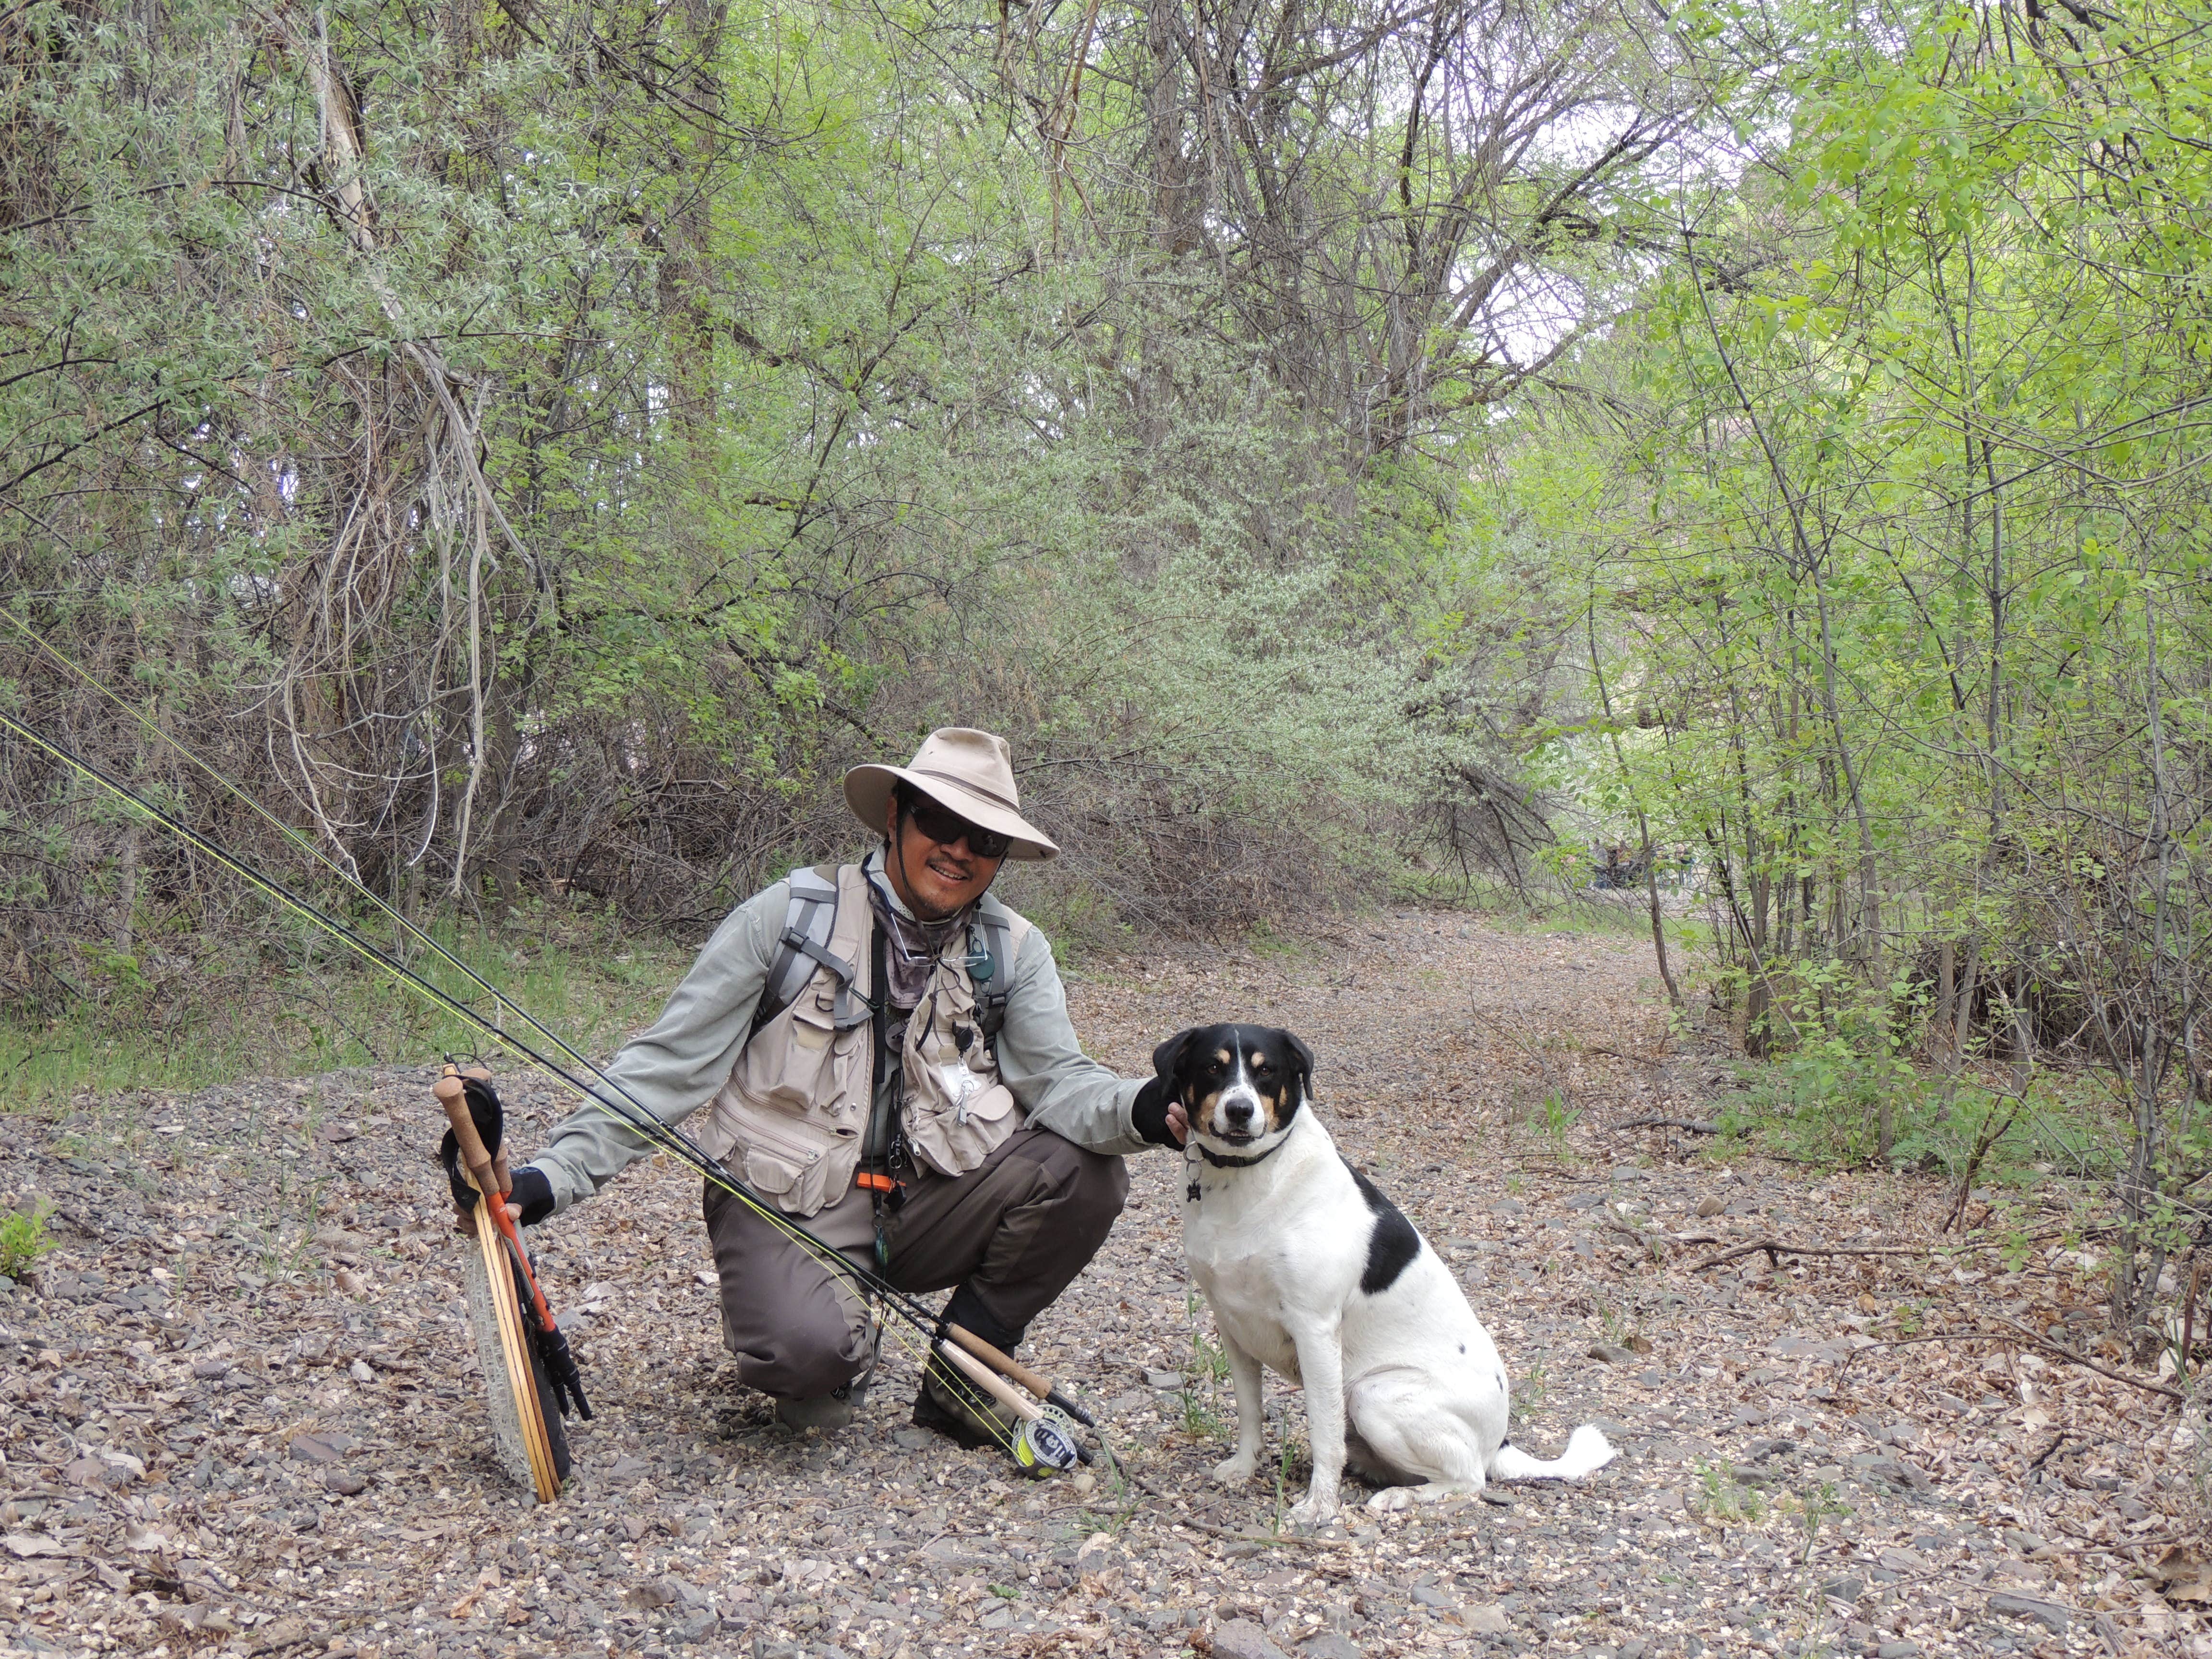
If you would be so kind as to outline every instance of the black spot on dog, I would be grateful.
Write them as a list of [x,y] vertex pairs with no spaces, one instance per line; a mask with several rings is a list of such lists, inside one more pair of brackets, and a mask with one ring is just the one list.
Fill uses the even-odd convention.
[[1420,1239],[1413,1224],[1373,1183],[1356,1169],[1350,1171],[1375,1220],[1360,1286],[1362,1291],[1371,1296],[1387,1289],[1398,1279],[1419,1253]]
[[1463,1355],[1466,1352],[1466,1345],[1462,1343],[1458,1346],[1458,1352]]

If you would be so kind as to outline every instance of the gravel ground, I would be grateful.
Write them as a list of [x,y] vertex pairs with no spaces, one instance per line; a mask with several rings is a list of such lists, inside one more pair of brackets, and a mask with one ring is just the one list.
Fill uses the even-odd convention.
[[[1227,1492],[1205,1484],[1234,1415],[1179,1261],[1176,1160],[1134,1159],[1131,1206],[1103,1254],[1036,1332],[1032,1360],[1100,1407],[1129,1476],[1029,1482],[907,1426],[914,1365],[898,1354],[854,1431],[794,1437],[736,1384],[720,1351],[695,1181],[659,1158],[534,1237],[549,1293],[569,1317],[598,1419],[570,1426],[579,1470],[556,1505],[532,1508],[493,1462],[460,1312],[457,1244],[431,1152],[440,1124],[425,1072],[382,1068],[173,1097],[81,1097],[67,1113],[0,1116],[0,1201],[52,1204],[58,1248],[0,1299],[0,1642],[27,1651],[400,1656],[611,1652],[902,1659],[931,1654],[1370,1656],[1437,1652],[2208,1654],[2202,1424],[2118,1355],[2085,1352],[2114,1377],[2053,1355],[2094,1342],[2094,1285],[2056,1207],[1983,1229],[1966,1255],[1929,1255],[1943,1194],[1926,1181],[1711,1161],[1695,1132],[1626,1120],[1705,1117],[1734,1073],[1707,1042],[1669,1040],[1645,945],[1606,937],[1501,931],[1449,913],[1412,912],[1355,924],[1297,956],[1183,951],[1094,966],[1072,992],[1091,1051],[1129,1073],[1175,1028],[1225,1017],[1291,1024],[1315,1047],[1329,1125],[1458,1272],[1514,1371],[1517,1442],[1548,1454],[1577,1422],[1600,1421],[1623,1455],[1589,1481],[1375,1518],[1308,1540],[1275,1535],[1279,1505],[1304,1490],[1300,1401],[1270,1378],[1271,1448],[1292,1447],[1286,1474]],[[551,1090],[507,1079],[513,1133],[526,1151],[562,1107]],[[1712,1258],[1761,1237],[1863,1254]]]

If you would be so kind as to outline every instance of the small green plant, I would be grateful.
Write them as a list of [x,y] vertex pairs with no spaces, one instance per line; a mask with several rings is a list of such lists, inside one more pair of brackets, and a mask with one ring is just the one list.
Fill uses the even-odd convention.
[[1846,1518],[1854,1512],[1839,1499],[1833,1482],[1821,1482],[1808,1488],[1805,1492],[1779,1504],[1778,1508],[1786,1512],[1793,1512],[1805,1536],[1800,1565],[1810,1562],[1824,1521]]
[[1615,1346],[1625,1346],[1629,1345],[1629,1340],[1634,1333],[1632,1322],[1620,1308],[1608,1298],[1600,1297],[1595,1302],[1594,1310],[1607,1341]]
[[1006,1601],[1013,1601],[1020,1599],[1021,1592],[1018,1589],[995,1583],[987,1585],[988,1594]]
[[1568,1135],[1579,1116],[1579,1112],[1570,1107],[1559,1089],[1547,1089],[1538,1108],[1531,1115],[1531,1125],[1547,1139],[1557,1155],[1565,1157],[1568,1150]]
[[1218,1438],[1224,1432],[1219,1413],[1219,1385],[1230,1372],[1224,1348],[1206,1335],[1197,1320],[1202,1300],[1194,1291],[1186,1291],[1186,1316],[1190,1334],[1190,1358],[1185,1372],[1182,1396],[1184,1430],[1196,1438]]
[[0,1274],[19,1279],[35,1266],[40,1256],[56,1246],[47,1233],[45,1221],[52,1210],[44,1200],[34,1200],[29,1211],[9,1213],[0,1223]]
[[1541,1358],[1532,1361],[1520,1379],[1516,1389],[1516,1418],[1524,1424],[1528,1414],[1539,1407],[1548,1391],[1547,1366]]
[[2029,1224],[2029,1213],[2025,1206],[2014,1200],[2001,1200],[1992,1207],[1984,1224],[1984,1231],[1996,1238],[2008,1273],[2019,1273],[2033,1252],[2035,1238]]
[[1695,1466],[1697,1486],[1688,1495],[1689,1506],[1700,1520],[1719,1526],[1757,1524],[1765,1517],[1766,1502],[1756,1491],[1738,1483],[1722,1468],[1700,1460]]

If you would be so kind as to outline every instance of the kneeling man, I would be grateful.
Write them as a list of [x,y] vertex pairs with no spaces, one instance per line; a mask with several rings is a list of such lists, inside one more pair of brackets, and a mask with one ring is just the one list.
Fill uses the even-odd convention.
[[[1080,1052],[1048,941],[987,890],[1006,859],[1050,859],[1059,848],[1020,816],[1007,743],[982,731],[950,727],[930,734],[909,766],[862,765],[844,780],[848,805],[885,840],[862,864],[795,872],[745,902],[720,925],[653,1026],[620,1050],[606,1073],[629,1097],[672,1125],[709,1107],[698,1142],[763,1198],[845,1255],[912,1292],[952,1289],[944,1316],[1008,1352],[1093,1255],[1121,1210],[1128,1186],[1121,1156],[1150,1145],[1180,1146],[1186,1121],[1162,1079],[1122,1080]],[[881,1334],[845,1281],[752,1208],[708,1182],[703,1214],[719,1270],[725,1340],[744,1382],[776,1398],[776,1416],[792,1427],[842,1428],[866,1397]],[[516,1172],[509,1202],[521,1222],[535,1223],[592,1194],[653,1146],[603,1108],[589,1104],[563,1122],[531,1165]],[[1011,1424],[987,1419],[971,1389],[950,1386],[932,1358],[912,1419],[968,1445],[1009,1443]]]

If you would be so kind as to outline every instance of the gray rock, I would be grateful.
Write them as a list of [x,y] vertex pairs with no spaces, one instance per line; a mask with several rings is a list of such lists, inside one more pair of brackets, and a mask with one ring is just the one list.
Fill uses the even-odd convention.
[[1218,1626],[1212,1635],[1212,1650],[1217,1659],[1290,1659],[1288,1656],[1268,1638],[1263,1628],[1246,1619],[1233,1619]]
[[1627,1348],[1601,1342],[1592,1345],[1588,1351],[1588,1357],[1609,1364],[1624,1365],[1633,1363],[1638,1357],[1633,1351]]
[[349,1437],[336,1433],[302,1433],[294,1436],[289,1444],[289,1455],[294,1460],[326,1465],[340,1462],[355,1444]]
[[1158,1390],[1176,1390],[1182,1388],[1184,1380],[1182,1374],[1177,1370],[1146,1368],[1143,1373],[1144,1381],[1148,1387]]
[[1413,1600],[1420,1605],[1440,1610],[1457,1606],[1456,1598],[1433,1585],[1416,1585],[1412,1593]]
[[711,1610],[703,1609],[693,1613],[678,1626],[678,1632],[683,1640],[691,1643],[702,1642],[709,1634],[717,1631],[720,1622],[718,1615]]
[[1304,1642],[1297,1650],[1300,1659],[1364,1659],[1364,1650],[1343,1635],[1332,1632],[1325,1632]]
[[1876,1650],[1877,1659],[1917,1659],[1923,1651],[1919,1644],[1909,1639],[1880,1644]]
[[1494,1603],[1462,1608],[1458,1620],[1464,1628],[1476,1634],[1497,1635],[1505,1633],[1510,1627],[1510,1617],[1503,1605]]
[[979,1568],[1000,1565],[998,1558],[979,1553],[969,1540],[952,1538],[942,1538],[932,1541],[922,1553],[923,1559],[943,1566],[957,1570]]
[[1990,1595],[1988,1604],[1990,1611],[2037,1621],[2055,1632],[2064,1632],[2070,1622],[2070,1610],[2054,1603],[2031,1597],[2001,1593]]
[[1845,1602],[1855,1602],[1864,1590],[1865,1586],[1863,1579],[1853,1577],[1832,1579],[1823,1585],[1823,1594]]
[[368,1484],[364,1477],[350,1470],[331,1468],[325,1474],[324,1483],[326,1489],[337,1495],[349,1496],[357,1495],[364,1490]]

